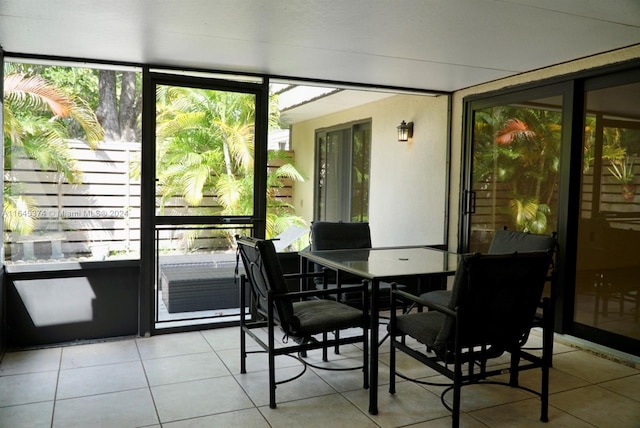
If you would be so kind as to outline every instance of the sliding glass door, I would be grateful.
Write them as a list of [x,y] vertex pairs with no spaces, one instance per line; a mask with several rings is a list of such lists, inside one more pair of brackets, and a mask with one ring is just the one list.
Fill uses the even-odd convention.
[[551,95],[544,98],[530,97],[524,94],[503,103],[481,106],[472,110],[472,136],[470,150],[471,169],[465,192],[465,201],[468,251],[487,251],[495,230],[504,228],[535,233],[548,234],[558,230],[558,187],[562,132],[562,115],[563,95]]
[[371,121],[344,125],[324,130],[316,130],[316,148],[315,219],[325,221],[363,222],[368,220],[369,180],[371,141]]
[[583,161],[578,243],[574,321],[588,332],[595,330],[640,341],[640,256],[640,197],[637,193],[640,171],[640,109],[637,102],[640,97],[640,82],[614,85],[605,81],[595,79],[585,92],[585,123],[583,143]]
[[559,275],[556,291],[556,327],[562,332],[620,350],[636,354],[640,340],[640,197],[638,193],[640,166],[640,82],[636,69],[594,77],[577,79],[570,84],[543,85],[535,89],[467,101],[466,169],[464,175],[460,251],[487,251],[495,230],[505,227],[513,230],[548,234],[557,231],[560,245],[556,256]]

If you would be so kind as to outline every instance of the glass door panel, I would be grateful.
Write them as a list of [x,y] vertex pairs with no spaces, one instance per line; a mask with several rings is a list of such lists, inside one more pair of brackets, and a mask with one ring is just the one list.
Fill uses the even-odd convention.
[[236,259],[235,234],[253,235],[254,223],[254,159],[256,119],[255,115],[257,93],[202,87],[179,86],[171,84],[156,84],[154,253],[155,259],[155,329],[219,322],[237,321],[240,313],[238,282],[235,277]]
[[371,122],[349,124],[344,127],[316,132],[316,173],[315,220],[334,221],[359,222],[368,221],[369,178],[370,174]]
[[493,232],[504,227],[514,230],[547,234],[556,231],[558,214],[558,185],[562,121],[562,96],[547,98],[474,110],[472,153],[472,169],[470,189],[467,193],[467,212],[470,230],[468,251],[486,252],[493,236]]
[[574,322],[634,339],[640,339],[639,311],[640,301],[640,197],[636,193],[640,171],[640,123],[637,102],[640,96],[640,82],[586,92],[586,106],[580,215],[578,231],[578,243]]

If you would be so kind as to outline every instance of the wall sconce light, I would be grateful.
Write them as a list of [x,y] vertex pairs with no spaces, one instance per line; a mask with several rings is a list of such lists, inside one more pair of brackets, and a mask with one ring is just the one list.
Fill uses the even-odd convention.
[[414,126],[413,122],[409,122],[408,124],[403,120],[399,126],[397,127],[398,135],[398,141],[401,142],[407,142],[413,135],[413,126]]

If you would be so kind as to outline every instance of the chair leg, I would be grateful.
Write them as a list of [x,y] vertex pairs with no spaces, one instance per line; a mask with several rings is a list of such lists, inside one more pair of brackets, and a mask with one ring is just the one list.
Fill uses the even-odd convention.
[[240,292],[240,299],[241,303],[240,308],[240,346],[241,350],[240,373],[242,374],[246,374],[246,336],[245,329],[246,319],[245,308],[244,295],[246,284],[246,278],[244,275],[241,277]]
[[[324,362],[327,362],[328,360],[328,350],[326,345],[322,347],[322,358]],[[328,339],[328,335],[325,331],[322,336],[323,336],[323,342],[326,344]]]
[[461,386],[462,369],[457,362],[456,364],[454,377],[453,397],[452,416],[452,428],[459,428],[460,420],[461,391],[462,385]]
[[363,385],[364,390],[369,388],[369,341],[368,330],[365,323],[365,327],[363,329],[363,378],[364,376]]
[[241,325],[240,330],[240,345],[241,351],[240,372],[242,374],[246,374],[246,335],[243,327]]
[[515,387],[519,386],[519,371],[518,367],[520,358],[519,348],[516,344],[510,352],[511,361],[510,362],[510,378],[509,382],[510,386]]
[[395,370],[396,372],[396,351],[394,343],[395,339],[392,333],[390,337],[390,358],[389,362],[390,368],[390,372],[389,377],[390,375],[389,392],[391,394],[396,394]]
[[269,389],[269,405],[272,409],[276,408],[276,390],[275,367],[275,357],[274,353],[275,345],[275,326],[273,320],[273,303],[269,300],[268,321],[267,325],[268,333],[268,367]]
[[540,420],[543,422],[548,422],[548,411],[549,401],[548,397],[549,393],[549,366],[543,361],[542,373],[541,396],[541,415]]

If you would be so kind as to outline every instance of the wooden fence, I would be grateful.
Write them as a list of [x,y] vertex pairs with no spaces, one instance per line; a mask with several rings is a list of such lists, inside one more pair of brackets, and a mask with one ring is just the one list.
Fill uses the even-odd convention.
[[[77,159],[77,168],[82,171],[82,184],[70,184],[63,181],[59,173],[40,170],[36,162],[29,159],[16,159],[11,161],[11,169],[5,172],[5,188],[10,186],[12,194],[26,195],[33,201],[32,209],[4,214],[30,217],[35,223],[35,230],[28,237],[5,230],[5,260],[53,259],[86,257],[94,250],[103,251],[108,248],[109,253],[138,253],[140,246],[140,181],[129,176],[134,163],[140,162],[140,143],[113,142],[104,143],[94,151],[82,142],[72,140],[70,144],[72,157]],[[188,207],[182,198],[172,198],[164,213],[170,215],[206,215],[220,209],[215,195],[205,195],[205,202],[200,207]],[[213,232],[188,233],[162,232],[162,240],[174,242],[181,238],[190,248],[208,246],[221,239],[221,235]],[[273,190],[280,201],[291,202],[293,187],[291,180],[285,180],[284,186]],[[275,163],[268,168],[276,168],[283,163]]]
[[[606,163],[603,167],[599,193],[597,193],[598,201],[594,200],[594,175],[593,168],[589,168],[582,176],[581,213],[581,218],[588,219],[598,216],[606,218],[611,227],[622,229],[640,230],[640,183],[637,187],[638,194],[633,195],[623,194],[621,185],[610,172]],[[476,201],[473,219],[473,233],[477,235],[477,240],[487,244],[491,237],[491,233],[486,233],[486,239],[482,237],[483,234],[506,226],[511,229],[517,229],[512,216],[509,212],[509,189],[505,183],[475,183],[474,188]],[[640,182],[640,160],[636,159],[634,163],[634,171],[637,182]],[[558,208],[557,190],[550,206]],[[558,213],[552,213],[552,221],[556,220]]]

